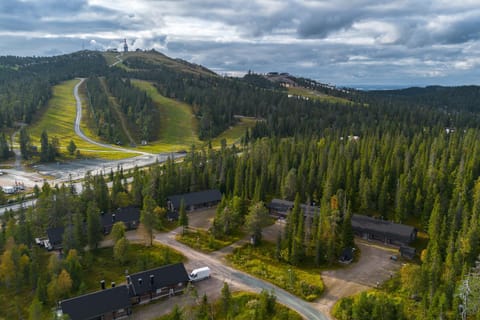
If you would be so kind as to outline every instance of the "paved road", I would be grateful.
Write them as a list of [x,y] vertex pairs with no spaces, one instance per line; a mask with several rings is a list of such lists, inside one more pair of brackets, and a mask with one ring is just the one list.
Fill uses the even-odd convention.
[[25,208],[32,207],[36,204],[37,200],[38,199],[31,199],[33,200],[28,200],[23,202],[10,205],[8,205],[0,207],[0,216],[1,216],[8,210],[17,211],[21,209],[22,207]]
[[[107,173],[111,171],[115,172],[120,168],[127,170],[137,167],[143,167],[164,162],[169,158],[177,159],[185,156],[184,154],[175,152],[154,154],[140,151],[127,149],[98,142],[84,135],[80,127],[82,115],[82,104],[78,93],[79,87],[85,80],[82,77],[76,85],[73,93],[76,100],[76,110],[77,112],[74,126],[76,134],[85,141],[95,145],[119,151],[140,154],[138,156],[128,159],[108,161],[99,159],[83,159],[65,163],[48,163],[35,165],[34,167],[38,173],[18,171],[11,169],[2,170],[8,175],[14,176],[15,180],[24,181],[30,187],[36,184],[41,185],[44,180],[42,177],[49,176],[55,179],[47,181],[52,185],[66,183],[72,180],[78,181],[83,179],[88,172],[92,175]],[[0,215],[9,210],[17,211],[22,207],[31,207],[35,205],[36,200],[30,200],[24,202],[0,207]],[[78,194],[82,192],[82,182],[73,183]]]
[[311,304],[271,284],[225,265],[221,260],[214,256],[206,254],[196,251],[189,247],[180,243],[174,239],[175,232],[163,234],[156,234],[155,241],[169,246],[179,251],[191,261],[198,263],[197,267],[208,265],[212,271],[212,276],[237,285],[241,287],[247,287],[251,290],[258,292],[264,289],[270,291],[274,291],[278,301],[299,313],[306,319],[313,320],[328,320],[329,318]]
[[118,151],[131,153],[135,153],[143,155],[147,155],[152,156],[153,154],[136,150],[132,150],[114,146],[107,144],[98,142],[86,136],[83,132],[80,127],[82,115],[82,105],[81,100],[78,93],[79,86],[85,81],[85,78],[81,78],[74,88],[74,92],[73,93],[76,100],[76,117],[74,126],[75,132],[80,138],[89,143],[102,147],[107,148]]

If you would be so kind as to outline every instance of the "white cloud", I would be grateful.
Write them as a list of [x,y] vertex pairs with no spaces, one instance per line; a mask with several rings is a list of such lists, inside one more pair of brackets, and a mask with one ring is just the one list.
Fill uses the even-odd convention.
[[158,49],[174,57],[190,59],[213,69],[240,74],[250,69],[260,71],[282,71],[340,84],[351,81],[367,83],[418,83],[419,78],[427,78],[430,83],[462,83],[480,78],[479,63],[480,49],[480,5],[479,0],[448,1],[438,0],[425,2],[412,0],[385,1],[375,0],[326,0],[322,1],[302,0],[233,0],[229,1],[205,0],[71,0],[63,2],[56,0],[0,1],[0,54],[22,54],[35,55],[54,54],[79,50],[86,40],[94,48],[119,47],[123,38],[127,38],[133,49]]

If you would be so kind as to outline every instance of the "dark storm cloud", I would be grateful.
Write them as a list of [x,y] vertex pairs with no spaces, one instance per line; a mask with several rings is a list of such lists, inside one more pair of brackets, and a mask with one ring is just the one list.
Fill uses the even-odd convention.
[[323,11],[309,13],[307,17],[299,24],[297,31],[300,36],[307,38],[324,38],[334,32],[351,28],[354,22],[358,20],[363,15],[359,12],[338,10],[330,11],[332,10],[325,10]]

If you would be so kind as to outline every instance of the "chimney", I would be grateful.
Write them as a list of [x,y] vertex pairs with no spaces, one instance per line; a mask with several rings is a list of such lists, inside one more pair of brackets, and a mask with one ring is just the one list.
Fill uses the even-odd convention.
[[150,284],[153,288],[154,282],[154,275],[150,275]]
[[111,286],[113,289],[116,285],[115,282],[111,282]]
[[112,222],[115,222],[116,218],[115,213],[112,213]]
[[142,278],[138,278],[138,284],[141,285],[142,285]]
[[100,282],[101,286],[101,289],[104,290],[105,290],[105,280],[101,280]]

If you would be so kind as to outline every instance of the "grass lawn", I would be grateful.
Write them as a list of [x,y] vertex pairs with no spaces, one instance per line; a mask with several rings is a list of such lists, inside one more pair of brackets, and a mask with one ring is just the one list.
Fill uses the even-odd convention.
[[[198,139],[198,122],[193,113],[191,107],[187,104],[162,96],[156,89],[151,82],[139,80],[132,80],[132,83],[141,89],[146,91],[148,94],[158,106],[160,111],[159,128],[159,139],[150,143],[146,146],[139,146],[138,148],[144,151],[151,152],[167,152],[183,150],[189,150],[194,143],[196,146],[208,144]],[[252,118],[241,118],[238,124],[229,128],[212,140],[212,147],[220,147],[220,143],[222,139],[226,139],[227,145],[238,143],[248,128],[252,128],[255,124],[257,120]]]
[[167,98],[158,93],[158,92],[151,82],[136,80],[132,80],[133,84],[147,93],[157,105],[160,111],[160,119],[158,119],[159,127],[159,139],[150,143],[146,146],[139,146],[139,150],[157,152],[168,152],[182,150],[189,150],[193,144],[197,145],[201,144],[197,132],[198,124],[190,106],[172,99]]
[[[235,320],[258,319],[261,314],[256,314],[255,309],[261,309],[261,295],[252,293],[242,292],[233,292],[230,303],[230,307],[227,315],[222,309],[221,300],[214,301],[211,310],[215,316],[214,319],[222,320],[223,319]],[[272,313],[263,314],[263,319],[278,320],[282,319],[295,320],[301,320],[302,318],[298,313],[279,303],[275,303],[274,312]],[[155,320],[168,320],[172,319],[172,313],[156,318]],[[198,306],[194,307],[187,307],[188,309],[192,309],[194,315],[196,310],[198,310]]]
[[[81,139],[75,134],[74,127],[76,112],[76,102],[73,93],[74,86],[78,83],[79,79],[74,79],[62,83],[53,87],[53,95],[44,111],[28,130],[34,145],[40,146],[40,137],[43,130],[46,128],[49,138],[56,137],[59,139],[60,147],[60,153],[68,159],[66,148],[71,140],[73,140],[82,156],[93,157],[97,157],[109,159],[120,159],[134,156],[137,154],[117,151],[91,144]],[[84,130],[85,134],[93,138],[97,138],[87,129],[87,126],[82,123],[82,130]],[[84,109],[87,106],[83,103]]]
[[[173,59],[159,52],[130,51],[126,53],[121,52],[121,59],[125,60],[129,58],[135,58],[140,59],[150,65],[155,66],[163,66],[177,71],[182,72],[197,74],[216,77],[217,75],[210,71],[198,65],[193,64],[177,59]],[[107,53],[103,53],[110,65],[117,61],[114,57],[120,53],[105,52]],[[129,71],[134,70],[121,63],[115,64],[115,66]]]
[[237,144],[238,145],[242,136],[244,135],[247,129],[252,128],[256,124],[257,120],[253,118],[240,118],[238,123],[234,126],[233,126],[226,130],[218,136],[214,138],[211,142],[213,147],[216,148],[220,147],[222,138],[226,140],[227,145]]
[[179,234],[176,236],[176,240],[192,248],[200,251],[209,253],[223,248],[241,239],[244,235],[243,233],[239,232],[235,235],[227,237],[223,239],[215,239],[212,234],[204,230],[199,229],[195,230],[189,230],[184,234]]
[[117,61],[118,60],[114,57],[120,53],[112,52],[103,52],[103,55],[105,59],[107,64],[110,65],[111,65]]
[[324,285],[320,275],[321,270],[318,268],[302,268],[279,262],[274,258],[275,250],[275,245],[268,242],[263,242],[260,246],[254,247],[249,244],[239,248],[235,249],[233,253],[227,256],[227,259],[234,267],[270,282],[307,301],[312,301],[320,297],[324,289]]
[[348,104],[354,104],[349,100],[344,98],[327,95],[316,91],[300,87],[291,87],[289,88],[288,89],[288,93],[296,96],[300,96],[309,98],[315,100],[332,103]]
[[96,291],[99,287],[100,280],[105,280],[106,284],[110,284],[113,280],[117,284],[125,282],[125,272],[127,269],[130,274],[160,266],[184,261],[184,257],[178,252],[166,246],[156,245],[149,247],[139,244],[130,244],[129,256],[127,262],[123,265],[121,265],[113,259],[113,247],[104,248],[96,250],[90,255],[85,256],[87,266],[84,270],[84,279],[87,291]]

